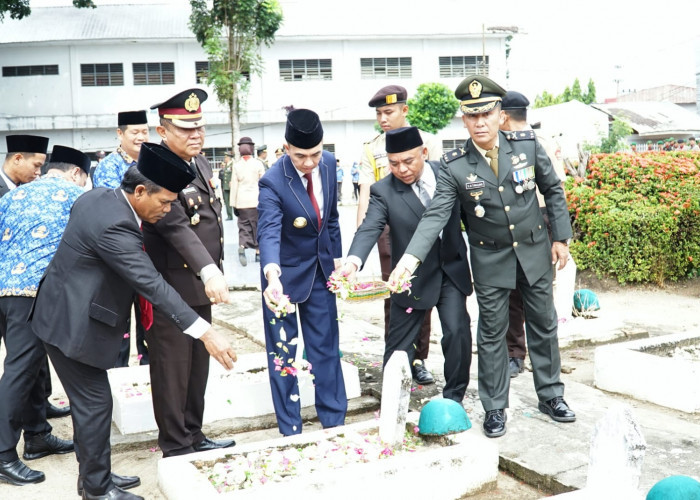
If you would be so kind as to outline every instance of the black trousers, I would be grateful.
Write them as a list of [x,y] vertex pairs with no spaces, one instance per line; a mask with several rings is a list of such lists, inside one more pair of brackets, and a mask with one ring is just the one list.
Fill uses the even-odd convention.
[[111,477],[111,458],[110,437],[112,413],[112,398],[106,370],[90,366],[67,357],[56,347],[49,344],[44,345],[53,365],[71,402],[71,415],[74,432],[73,438],[76,451],[76,457],[79,463],[79,474],[83,478],[85,491],[93,495],[102,495],[114,487]]
[[[470,318],[466,308],[466,297],[443,272],[440,297],[436,306],[440,318],[443,334],[441,345],[444,357],[444,374],[446,382],[443,392],[443,397],[461,402],[465,395],[469,379],[472,339],[470,327]],[[411,364],[416,356],[416,345],[427,311],[414,309],[410,312],[405,308],[392,301],[389,334],[386,343],[384,357],[384,365],[386,365],[394,351],[401,350],[406,352]]]
[[[133,306],[134,316],[136,323],[136,345],[138,354],[141,355],[139,365],[145,365],[149,364],[149,356],[145,336],[145,329],[140,320],[140,316],[141,312],[140,308],[138,295],[134,295]],[[122,341],[120,352],[115,367],[124,367],[128,366],[130,351],[131,341],[130,337],[126,337]],[[130,333],[131,329],[131,320],[129,319],[126,333]]]
[[9,297],[0,297],[0,337],[5,338],[6,354],[4,362],[4,371],[0,380],[0,460],[9,461],[18,459],[16,448],[23,428],[26,440],[37,434],[51,432],[52,428],[46,418],[46,379],[49,375],[46,352],[42,343],[33,332],[27,319],[33,302],[31,297]]
[[[193,444],[201,442],[205,437],[201,430],[204,410],[204,398],[208,377],[210,356],[202,342],[184,333],[165,316],[154,309],[154,325],[146,333],[150,356],[150,372],[154,413],[159,432],[158,442],[164,457],[186,454],[194,451]],[[211,322],[211,305],[204,306],[192,306],[193,310],[206,321]]]

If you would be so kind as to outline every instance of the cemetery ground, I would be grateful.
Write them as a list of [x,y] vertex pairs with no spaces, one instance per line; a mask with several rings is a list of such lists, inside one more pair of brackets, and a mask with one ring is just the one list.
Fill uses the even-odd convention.
[[[539,498],[585,486],[591,430],[607,409],[619,402],[631,405],[648,443],[640,487],[645,492],[657,481],[671,474],[697,475],[700,464],[700,416],[593,389],[595,343],[618,342],[640,337],[700,331],[700,319],[697,308],[700,291],[700,279],[668,284],[662,289],[650,286],[619,285],[611,280],[600,280],[583,271],[577,279],[577,288],[590,288],[598,294],[601,306],[596,318],[573,320],[579,333],[562,338],[562,379],[566,385],[566,399],[579,418],[572,424],[557,424],[537,411],[531,373],[528,369],[511,383],[511,396],[506,435],[495,440],[499,448],[500,470],[497,490],[469,498],[526,500]],[[380,300],[341,304],[341,347],[345,359],[359,367],[363,396],[351,401],[348,423],[376,418],[381,390],[382,312]],[[162,454],[156,447],[156,433],[122,436],[113,425],[112,465],[116,473],[141,476],[142,485],[132,491],[149,499],[165,499],[157,485],[157,464]],[[233,292],[233,304],[215,307],[214,316],[219,329],[226,333],[239,354],[264,352],[259,292],[251,290]],[[47,478],[44,483],[22,487],[0,483],[0,499],[76,498],[77,463],[73,453],[27,462],[30,467],[44,471]],[[273,415],[261,418],[228,420],[205,425],[208,437],[234,437],[240,444],[279,437]],[[418,410],[432,397],[439,396],[442,380],[439,318],[434,314],[430,354],[427,364],[438,380],[436,385],[414,388],[411,397],[411,410]],[[477,394],[477,358],[474,354],[468,393],[463,403],[473,426],[469,432],[481,433],[483,413]],[[57,436],[68,439],[72,433],[70,417],[50,421]],[[304,432],[320,428],[312,409],[305,409]],[[60,383],[54,375],[53,403],[59,405],[66,402]],[[474,337],[478,310],[473,295],[468,302]],[[430,481],[430,477],[416,470],[416,481]],[[677,384],[696,386],[696,381],[682,380]],[[21,439],[18,448],[21,457],[23,443]],[[138,364],[133,354],[131,365]],[[4,359],[4,346],[0,358]]]

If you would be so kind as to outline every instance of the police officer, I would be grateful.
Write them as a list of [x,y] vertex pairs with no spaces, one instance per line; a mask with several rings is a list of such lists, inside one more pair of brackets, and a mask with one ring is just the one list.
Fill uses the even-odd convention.
[[[436,194],[390,278],[396,279],[413,271],[426,256],[443,227],[455,202],[458,197],[467,217],[472,270],[479,308],[479,328],[477,336],[479,363],[479,394],[485,413],[483,428],[489,438],[505,434],[509,391],[508,358],[506,342],[509,296],[512,289],[519,288],[524,302],[528,343],[539,410],[559,422],[573,422],[576,416],[563,399],[564,386],[560,379],[561,364],[557,336],[557,317],[552,294],[553,264],[558,262],[561,270],[568,259],[568,240],[572,234],[563,188],[544,150],[537,142],[533,130],[507,134],[499,131],[500,102],[506,91],[486,76],[476,75],[465,78],[454,92],[460,101],[464,124],[471,136],[464,146],[443,155]],[[535,192],[535,186],[542,192],[551,224],[554,243],[550,243]]]
[[232,168],[233,164],[231,152],[227,151],[224,155],[224,159],[219,172],[219,178],[221,182],[221,187],[228,219],[231,220],[233,216],[232,208],[230,204],[230,188]]
[[269,164],[267,159],[268,153],[266,144],[262,144],[256,148],[257,158],[263,163],[265,170],[269,169]]

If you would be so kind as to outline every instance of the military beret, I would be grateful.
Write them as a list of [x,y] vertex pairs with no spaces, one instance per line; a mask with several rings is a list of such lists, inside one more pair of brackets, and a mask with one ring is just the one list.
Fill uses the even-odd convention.
[[398,153],[408,151],[423,145],[423,142],[419,130],[414,126],[410,127],[404,127],[392,130],[386,132],[386,140],[385,151],[388,153]]
[[150,109],[158,109],[159,117],[170,120],[177,127],[189,129],[201,127],[206,123],[202,115],[201,104],[208,98],[208,94],[204,90],[196,88],[192,88],[181,92],[160,103],[152,105]]
[[118,112],[118,126],[147,124],[147,115],[145,110],[138,111],[134,111]]
[[30,135],[6,135],[7,153],[35,153],[46,154],[49,140],[49,138],[40,136]]
[[397,85],[390,85],[382,88],[374,95],[368,103],[370,107],[379,107],[387,105],[406,102],[407,98],[407,92],[404,87]]
[[306,109],[294,109],[288,113],[285,134],[285,138],[289,144],[302,149],[309,149],[314,147],[321,143],[323,138],[323,128],[319,116],[313,111]]
[[247,144],[254,145],[254,143],[250,137],[242,137],[237,144],[238,145]]
[[522,109],[526,109],[530,103],[528,99],[522,94],[518,92],[514,91],[507,91],[505,95],[503,96],[501,106],[501,110]]
[[178,193],[192,181],[196,175],[189,163],[183,160],[168,148],[158,144],[144,142],[141,146],[137,164],[137,168],[143,175],[156,184],[174,193]]
[[89,173],[91,164],[90,158],[82,152],[76,149],[59,145],[53,147],[49,163],[64,163],[74,165]]
[[501,101],[506,92],[502,87],[487,77],[482,75],[471,75],[462,80],[455,91],[456,98],[460,100],[460,108],[464,114],[476,114],[489,112]]

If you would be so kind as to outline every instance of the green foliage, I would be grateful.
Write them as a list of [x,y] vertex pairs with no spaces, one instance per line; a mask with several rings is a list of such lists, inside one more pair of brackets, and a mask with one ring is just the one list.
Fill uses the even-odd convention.
[[602,153],[614,153],[618,151],[626,149],[626,144],[625,137],[631,134],[633,130],[629,124],[622,120],[615,119],[612,123],[607,137],[601,138],[600,143],[596,144],[585,143],[583,146],[584,151],[588,151],[595,154]]
[[595,85],[592,79],[589,79],[586,92],[583,92],[578,78],[576,78],[571,87],[567,86],[562,94],[555,96],[545,90],[541,95],[536,96],[533,108],[540,108],[571,101],[572,100],[577,100],[586,104],[590,104],[596,101],[596,92]]
[[615,277],[619,282],[652,282],[661,285],[667,280],[673,281],[698,274],[700,257],[700,153],[679,151],[632,154],[625,153],[592,155],[589,165],[589,173],[585,179],[568,178],[566,193],[574,228],[574,240],[571,245],[571,252],[581,269],[589,268],[601,276],[606,275]]
[[[22,19],[31,14],[30,1],[28,0],[0,0],[0,22],[4,21],[4,17],[8,12],[11,19]],[[73,0],[73,5],[78,8],[95,8],[96,6],[92,0]]]
[[415,126],[422,130],[433,134],[447,126],[455,115],[459,107],[459,101],[455,98],[452,89],[441,83],[425,83],[419,85],[413,98],[409,99],[407,102],[409,109],[407,116],[407,121],[413,126]]

